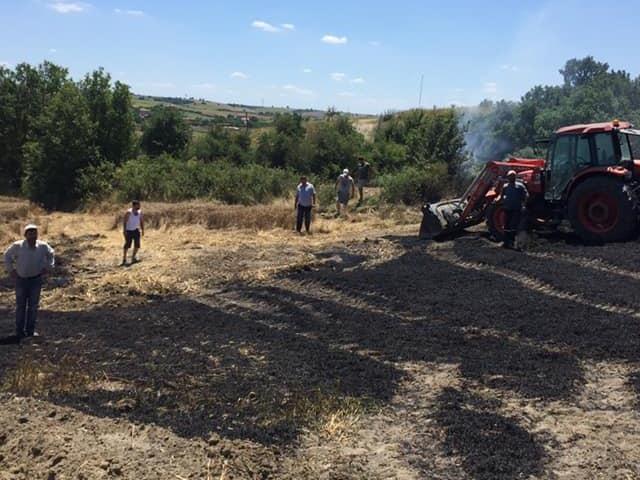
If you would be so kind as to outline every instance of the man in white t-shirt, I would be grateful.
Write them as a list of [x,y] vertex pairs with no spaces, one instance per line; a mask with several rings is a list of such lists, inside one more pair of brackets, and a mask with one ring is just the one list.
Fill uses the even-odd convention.
[[123,227],[123,233],[125,241],[123,255],[122,265],[126,265],[127,253],[133,242],[133,249],[131,261],[132,264],[139,262],[136,256],[141,244],[141,236],[144,236],[144,223],[139,201],[135,199],[132,203],[132,208],[128,209],[124,216]]
[[314,186],[310,183],[308,181],[306,176],[302,176],[296,190],[294,208],[297,212],[296,219],[296,230],[300,235],[302,232],[302,226],[304,221],[305,228],[308,235],[309,234],[312,214],[312,208],[316,206],[316,192]]
[[336,179],[335,187],[337,195],[336,202],[337,216],[341,216],[341,213],[348,217],[347,205],[349,201],[355,194],[355,186],[353,178],[350,175],[349,170],[345,168],[340,176]]

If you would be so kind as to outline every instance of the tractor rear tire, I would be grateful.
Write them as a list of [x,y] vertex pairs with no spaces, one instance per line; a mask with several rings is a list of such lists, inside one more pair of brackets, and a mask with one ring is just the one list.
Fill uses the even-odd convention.
[[578,185],[570,196],[568,204],[568,217],[575,232],[586,243],[601,243],[625,241],[631,238],[637,230],[638,222],[638,216],[632,201],[623,189],[623,182],[617,178],[604,176],[589,177]]
[[505,211],[501,203],[492,203],[486,208],[485,215],[486,223],[490,236],[496,241],[500,242],[504,241],[505,218]]

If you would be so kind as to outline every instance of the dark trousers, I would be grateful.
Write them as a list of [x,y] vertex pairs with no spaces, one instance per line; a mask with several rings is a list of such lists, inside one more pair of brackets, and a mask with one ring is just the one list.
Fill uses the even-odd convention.
[[297,215],[296,222],[296,229],[299,233],[301,231],[303,222],[304,220],[305,227],[307,232],[309,232],[311,221],[311,216],[312,206],[304,206],[298,205]]
[[522,218],[522,212],[519,208],[518,210],[505,210],[505,221],[504,240],[504,244],[508,246],[514,246],[516,234],[518,233],[520,226]]
[[33,335],[35,328],[39,303],[42,284],[42,276],[28,278],[17,278],[15,290],[16,298],[16,335],[20,337]]

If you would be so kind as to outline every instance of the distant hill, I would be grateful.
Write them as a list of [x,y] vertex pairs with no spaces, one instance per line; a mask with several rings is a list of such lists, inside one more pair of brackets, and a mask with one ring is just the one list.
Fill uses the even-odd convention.
[[[305,118],[321,120],[327,115],[327,111],[311,109],[292,109],[284,107],[266,107],[238,104],[228,104],[193,98],[165,97],[142,95],[135,94],[133,100],[133,105],[140,118],[145,118],[153,107],[162,105],[175,107],[183,112],[186,119],[196,130],[203,130],[215,125],[230,127],[244,128],[248,124],[249,128],[257,128],[269,126],[277,113],[297,113]],[[369,115],[349,114],[355,119],[374,118]]]

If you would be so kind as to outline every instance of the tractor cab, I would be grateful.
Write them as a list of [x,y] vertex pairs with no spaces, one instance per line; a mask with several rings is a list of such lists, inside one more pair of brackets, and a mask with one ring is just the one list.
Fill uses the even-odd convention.
[[[556,131],[549,144],[544,175],[544,199],[551,202],[565,202],[576,182],[585,176],[597,173],[613,173],[612,169],[625,169],[629,171],[640,170],[640,130],[634,130],[628,122],[615,121],[611,122],[564,127]],[[638,167],[634,165],[634,160],[638,160]],[[616,173],[625,174],[622,170]]]

